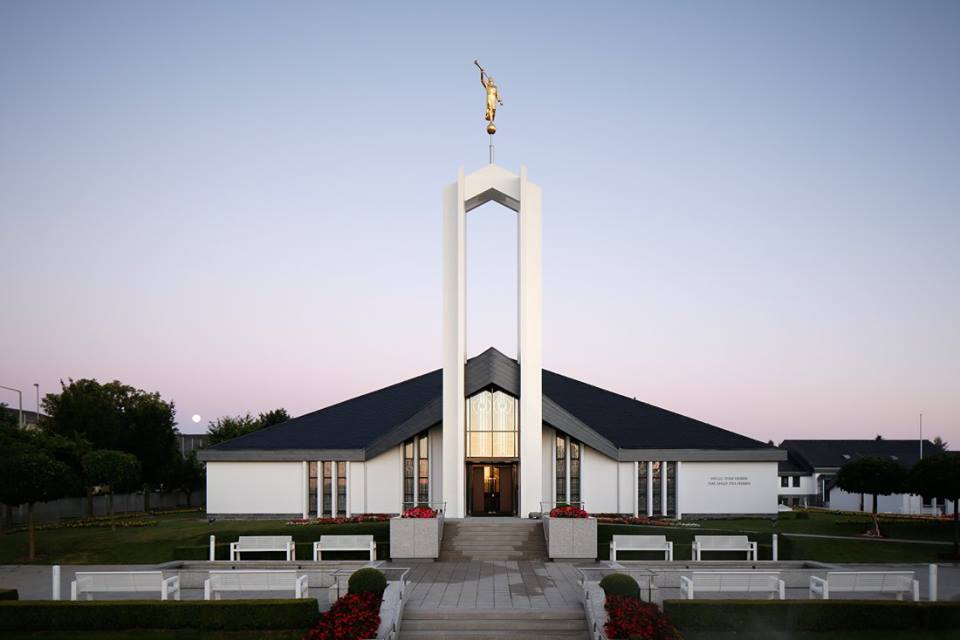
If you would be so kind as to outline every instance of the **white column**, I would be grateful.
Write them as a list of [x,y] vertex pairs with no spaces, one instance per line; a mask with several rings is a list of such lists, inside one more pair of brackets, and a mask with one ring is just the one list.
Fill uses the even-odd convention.
[[323,502],[323,462],[319,460],[316,461],[317,469],[317,488],[316,490],[317,494],[316,517],[318,518],[322,517],[323,507],[322,500]]
[[528,180],[526,167],[522,166],[520,172],[520,209],[518,215],[518,331],[520,374],[520,515],[524,516],[532,512],[539,512],[539,503],[542,497],[542,244],[541,217],[541,189]]
[[419,436],[414,436],[413,441],[413,506],[419,506],[419,501]]
[[634,518],[639,516],[639,485],[638,487],[639,479],[639,462],[634,461],[633,466],[633,477],[634,487],[633,506],[634,504],[633,513]]
[[302,461],[302,511],[303,519],[309,519],[309,469],[307,461]]
[[676,464],[675,481],[676,486],[675,490],[676,500],[676,520],[682,520],[681,501],[681,492],[682,486],[680,482],[681,472],[681,461],[677,460]]
[[571,498],[571,461],[570,440],[569,436],[565,436],[565,494],[564,499],[569,506]]
[[652,481],[653,477],[653,461],[646,461],[647,469],[647,517],[653,517],[653,485]]
[[464,174],[462,166],[458,171],[457,182],[444,190],[443,201],[443,369],[443,455],[444,459],[442,491],[450,517],[465,517],[465,471],[464,467],[465,407],[464,373],[466,340],[465,301],[465,237]]
[[351,476],[350,469],[350,461],[345,462],[346,501],[345,509],[347,518],[352,516],[351,503],[351,485],[350,480]]
[[660,471],[661,475],[661,514],[665,517],[667,513],[667,487],[668,481],[667,476],[666,461],[660,461],[661,467]]
[[61,569],[60,565],[53,565],[51,577],[52,581],[52,600],[57,601],[61,600]]
[[331,462],[331,517],[336,517],[338,513],[338,464],[335,460]]

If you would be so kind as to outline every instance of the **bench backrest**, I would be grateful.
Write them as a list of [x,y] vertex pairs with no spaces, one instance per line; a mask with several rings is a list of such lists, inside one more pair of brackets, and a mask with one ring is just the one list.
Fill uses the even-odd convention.
[[694,572],[692,576],[694,590],[737,592],[748,592],[761,591],[765,592],[776,591],[778,587],[779,574],[775,572]]
[[827,572],[827,580],[830,591],[871,592],[902,592],[910,590],[914,576],[913,572],[906,571],[904,572]]
[[292,541],[292,536],[240,536],[238,539],[238,547],[242,549],[248,549],[252,550],[259,549],[286,549]]
[[296,570],[233,570],[229,571],[210,571],[209,574],[212,590],[259,591],[284,590],[294,590],[296,586],[297,574]]
[[344,549],[368,549],[374,540],[373,535],[320,535],[320,548],[325,550]]
[[662,549],[666,548],[667,544],[666,536],[662,535],[613,535],[612,540],[618,549],[627,550],[632,548],[641,549]]
[[707,549],[712,550],[744,550],[750,548],[750,542],[747,536],[737,535],[723,535],[717,536],[709,535],[696,535],[695,540],[700,546],[701,550]]
[[115,572],[76,572],[76,579],[79,591],[84,592],[123,592],[160,591],[163,578],[162,572],[158,571],[128,572],[119,571]]

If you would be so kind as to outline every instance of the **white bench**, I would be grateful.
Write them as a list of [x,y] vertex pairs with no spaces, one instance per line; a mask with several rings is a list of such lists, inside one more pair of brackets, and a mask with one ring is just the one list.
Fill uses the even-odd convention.
[[313,543],[313,560],[318,561],[322,560],[322,551],[368,551],[370,561],[376,560],[376,544],[372,535],[321,535],[320,540]]
[[93,593],[132,593],[159,592],[161,600],[168,600],[168,596],[172,595],[174,600],[180,600],[180,583],[178,575],[165,579],[161,571],[108,571],[106,572],[78,572],[71,584],[71,600],[76,601],[82,595],[87,600],[93,600]]
[[905,593],[911,593],[914,601],[919,601],[919,583],[914,577],[914,571],[864,571],[862,572],[828,572],[825,579],[814,576],[810,576],[809,597],[814,598],[818,596],[825,600],[829,599],[831,593],[837,593],[841,592],[852,593],[870,592],[875,593],[895,593],[898,600],[902,600]]
[[673,561],[673,543],[666,540],[666,536],[660,535],[613,535],[610,544],[610,561],[616,561],[618,551],[654,551],[663,552],[666,560]]
[[717,552],[728,551],[747,552],[747,560],[757,561],[757,543],[749,541],[747,536],[737,535],[724,535],[716,536],[699,535],[695,537],[692,547],[692,559],[696,561],[701,561],[702,552],[707,551]]
[[773,599],[775,594],[782,600],[785,599],[785,584],[777,572],[694,572],[691,578],[681,575],[681,592],[686,599],[693,600],[696,592],[747,593],[763,592],[768,594],[769,599]]
[[295,560],[295,544],[292,539],[292,536],[240,536],[237,542],[230,543],[230,560],[235,561],[240,560],[240,554],[244,552],[282,552],[286,553],[288,561]]
[[308,598],[308,575],[298,576],[296,570],[223,570],[223,571],[209,571],[209,578],[204,581],[204,600],[214,599],[219,600],[221,592],[252,592],[275,591],[293,591],[296,598]]

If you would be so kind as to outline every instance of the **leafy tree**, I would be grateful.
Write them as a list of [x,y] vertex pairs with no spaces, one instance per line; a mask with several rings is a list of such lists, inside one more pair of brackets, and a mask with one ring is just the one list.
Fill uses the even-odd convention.
[[92,379],[70,380],[68,384],[61,383],[61,393],[46,395],[43,404],[49,418],[45,423],[48,432],[71,438],[83,437],[95,449],[120,450],[134,455],[140,460],[145,496],[145,508],[149,509],[150,486],[160,485],[177,457],[175,432],[174,403],[163,400],[157,392],[151,393],[115,381],[102,384]]
[[953,513],[953,554],[954,560],[960,559],[960,516],[957,511],[960,506],[960,453],[954,452],[945,452],[922,459],[910,471],[908,483],[911,491],[928,499],[934,498],[953,501],[954,506]]
[[894,460],[874,457],[864,457],[852,460],[843,466],[837,474],[836,483],[839,488],[850,493],[858,493],[871,494],[873,498],[872,512],[875,516],[877,512],[877,496],[903,492],[906,488],[907,472],[903,466]]
[[91,451],[84,455],[82,461],[85,479],[92,487],[97,485],[107,487],[109,499],[109,512],[111,520],[111,529],[114,530],[114,492],[132,489],[139,480],[141,467],[139,461],[134,455],[120,451],[103,449]]
[[0,403],[0,429],[10,429],[17,428],[18,425],[17,420],[17,413],[8,407],[7,403]]
[[250,413],[240,416],[225,416],[208,423],[209,445],[213,445],[254,432],[258,430],[284,422],[291,418],[285,409],[281,408],[264,413],[260,413],[255,419]]
[[192,492],[202,489],[206,482],[204,465],[199,461],[195,452],[191,452],[186,458],[180,458],[172,467],[170,476],[168,480],[168,486],[172,489],[180,491],[186,496],[187,506],[190,506]]
[[947,451],[949,448],[949,443],[945,442],[940,436],[936,436],[932,443],[938,450],[943,451]]
[[0,501],[12,507],[24,504],[28,504],[28,560],[34,560],[36,556],[35,532],[33,514],[35,503],[48,501],[61,497],[72,483],[71,478],[72,473],[68,466],[56,460],[38,448],[27,445],[4,447],[0,454]]

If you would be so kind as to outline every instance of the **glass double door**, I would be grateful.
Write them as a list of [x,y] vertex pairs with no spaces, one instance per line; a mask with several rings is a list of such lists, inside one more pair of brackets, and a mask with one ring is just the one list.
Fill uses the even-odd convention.
[[516,515],[516,509],[517,467],[516,463],[497,463],[493,464],[468,464],[468,488],[470,515],[475,516],[511,516]]

